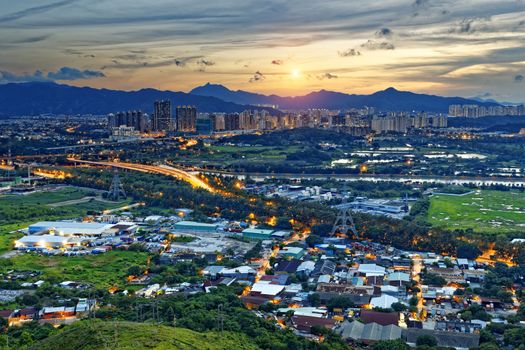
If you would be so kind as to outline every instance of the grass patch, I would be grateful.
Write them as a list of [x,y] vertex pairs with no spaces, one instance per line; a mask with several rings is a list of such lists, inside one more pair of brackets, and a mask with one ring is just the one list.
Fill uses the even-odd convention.
[[146,266],[148,254],[143,252],[121,251],[117,250],[98,255],[93,255],[73,257],[53,256],[42,256],[34,254],[22,254],[12,257],[8,260],[4,260],[0,269],[2,273],[6,272],[13,269],[20,270],[30,270],[41,271],[43,274],[37,278],[42,279],[59,281],[70,280],[87,282],[98,288],[106,288],[113,285],[123,286],[126,282],[127,273],[129,266],[139,265]]
[[430,207],[428,213],[428,220],[432,225],[452,230],[457,229],[471,229],[475,232],[480,233],[497,234],[516,233],[525,233],[525,196],[523,192],[513,191],[478,190],[473,193],[465,195],[440,195],[432,196],[430,202]]

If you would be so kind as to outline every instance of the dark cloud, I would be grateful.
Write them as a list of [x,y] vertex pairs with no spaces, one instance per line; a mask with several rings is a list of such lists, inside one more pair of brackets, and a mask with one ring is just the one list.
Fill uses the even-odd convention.
[[5,84],[3,83],[31,82],[39,81],[41,82],[46,81],[50,81],[45,76],[43,72],[37,69],[34,73],[30,74],[23,74],[19,75],[12,73],[8,71],[0,71],[0,83]]
[[204,66],[211,66],[215,65],[215,62],[210,60],[202,59],[198,61],[197,60],[197,65]]
[[25,73],[20,75],[6,71],[0,71],[0,83],[27,82],[46,82],[70,80],[76,80],[105,77],[103,72],[91,70],[81,70],[70,67],[63,67],[55,71],[51,71],[46,74],[40,70],[36,70],[34,73],[30,74]]
[[523,75],[519,74],[514,77],[514,82],[519,83],[523,82],[525,79],[525,77]]
[[484,32],[492,30],[490,25],[491,19],[490,17],[485,17],[483,18],[465,18],[459,22],[454,25],[449,31],[450,33],[467,34],[471,34],[477,32]]
[[347,49],[349,50],[342,51],[338,51],[338,55],[342,57],[346,57],[359,56],[361,55],[361,52],[355,49]]
[[362,44],[361,47],[362,48],[369,50],[393,50],[396,48],[395,47],[392,43],[384,41],[378,42],[379,41],[368,40],[368,41]]
[[274,59],[276,60],[272,60],[271,63],[271,64],[276,65],[283,65],[284,63],[284,61],[279,59]]
[[249,80],[250,84],[251,83],[266,79],[265,78],[265,75],[259,71],[257,71]]
[[413,7],[419,7],[427,5],[430,1],[428,0],[415,0],[413,4]]
[[45,35],[41,35],[32,37],[28,37],[17,40],[12,42],[14,44],[19,44],[34,43],[43,41],[49,38],[52,35],[47,34]]
[[376,31],[375,36],[378,38],[388,38],[392,36],[393,35],[393,31],[391,29],[387,28],[381,28],[380,30]]
[[47,78],[51,80],[72,80],[87,79],[92,78],[105,77],[105,74],[99,71],[89,70],[80,70],[75,68],[69,67],[63,67],[55,72],[48,72]]
[[334,79],[338,78],[338,76],[330,73],[326,73],[322,74],[315,77],[320,80],[329,79]]
[[3,23],[23,18],[29,16],[46,12],[54,9],[60,7],[71,4],[79,0],[64,0],[53,3],[29,8],[20,11],[11,13],[0,17],[0,23]]

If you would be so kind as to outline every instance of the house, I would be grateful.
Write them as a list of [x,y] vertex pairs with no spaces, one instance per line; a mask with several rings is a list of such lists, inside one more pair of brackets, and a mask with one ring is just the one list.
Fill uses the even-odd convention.
[[358,269],[358,273],[363,276],[369,277],[370,276],[384,276],[385,274],[385,268],[381,266],[374,264],[360,264]]
[[364,324],[360,322],[356,321],[351,322],[345,321],[333,331],[337,333],[344,339],[348,341],[359,342],[367,345],[375,343],[379,341],[400,339],[402,335],[402,329],[396,325],[389,325],[385,326],[375,323]]
[[446,283],[456,283],[460,284],[465,283],[465,279],[463,275],[463,271],[457,268],[440,268],[432,266],[428,266],[427,268],[427,272],[430,273],[434,274],[443,278],[448,282]]
[[258,272],[249,266],[240,266],[234,268],[228,269],[224,269],[220,271],[220,275],[225,276],[223,277],[228,277],[246,280],[253,279],[257,273]]
[[254,283],[251,289],[250,294],[254,296],[258,296],[267,297],[273,298],[280,294],[284,289],[284,286],[280,285],[273,284],[260,282],[256,282],[258,283]]
[[280,274],[278,275],[265,275],[260,278],[259,282],[280,285],[286,285],[288,280],[288,275],[284,274]]
[[329,329],[333,329],[336,323],[336,321],[332,319],[315,317],[307,316],[298,316],[294,315],[291,319],[292,326],[300,332],[302,333],[311,334],[311,328],[315,326]]
[[289,260],[282,260],[276,265],[274,269],[275,273],[294,273],[298,270],[297,269],[301,263],[301,261],[297,259],[293,259]]
[[360,318],[365,324],[372,323],[376,323],[383,326],[392,325],[398,325],[399,321],[399,313],[395,312],[381,312],[367,309],[363,309],[360,313]]
[[408,286],[410,283],[411,279],[409,274],[408,273],[400,272],[395,272],[388,275],[387,275],[386,279],[389,285],[394,286]]
[[304,249],[303,249],[299,247],[293,247],[285,246],[283,249],[279,250],[278,255],[280,257],[289,258],[300,259],[304,254]]
[[315,267],[311,275],[314,277],[318,277],[321,275],[333,275],[335,271],[336,267],[336,264],[332,261],[325,259],[323,260],[319,260],[315,265]]
[[296,271],[298,274],[302,274],[306,276],[309,276],[314,270],[316,264],[312,261],[303,261],[298,267]]
[[399,302],[399,299],[385,294],[378,297],[374,297],[372,298],[370,303],[372,307],[375,307],[385,309],[391,308],[392,304]]

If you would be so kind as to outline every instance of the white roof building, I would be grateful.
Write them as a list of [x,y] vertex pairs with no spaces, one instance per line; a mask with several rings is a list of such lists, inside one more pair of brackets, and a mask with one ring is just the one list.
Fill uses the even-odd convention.
[[384,294],[379,297],[376,297],[372,298],[370,303],[372,307],[376,307],[386,309],[390,308],[393,303],[399,302],[399,299],[395,297],[388,295]]
[[16,248],[35,247],[39,247],[46,248],[58,246],[62,247],[65,246],[77,246],[81,244],[82,239],[75,237],[68,237],[52,235],[47,234],[45,235],[35,235],[25,236],[14,242]]
[[29,226],[28,229],[29,234],[33,234],[41,232],[54,232],[60,236],[69,236],[73,235],[88,236],[99,236],[112,228],[114,224],[83,222],[50,221],[41,221],[43,222],[38,222]]
[[367,276],[377,276],[384,275],[386,270],[384,267],[374,264],[360,264],[358,270],[359,273],[364,274]]
[[274,297],[276,296],[284,290],[284,286],[280,285],[269,284],[265,283],[258,282],[254,284],[253,285],[251,291],[253,293],[259,293],[262,295],[270,296]]

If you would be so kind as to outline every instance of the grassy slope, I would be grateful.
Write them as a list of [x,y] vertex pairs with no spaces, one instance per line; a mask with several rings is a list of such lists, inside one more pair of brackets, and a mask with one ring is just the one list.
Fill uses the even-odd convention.
[[159,350],[169,349],[196,350],[216,350],[225,349],[258,350],[257,346],[253,345],[247,337],[229,332],[219,333],[212,332],[198,333],[187,329],[127,322],[82,321],[66,328],[61,332],[29,347],[30,350],[53,350],[57,349],[64,350],[101,350],[105,349],[128,350],[152,349]]
[[470,228],[477,232],[494,234],[516,232],[525,232],[525,194],[521,192],[511,191],[503,191],[483,190],[464,196],[455,196],[439,195],[431,197],[431,203],[428,215],[429,222],[433,225],[450,229],[466,229]]

